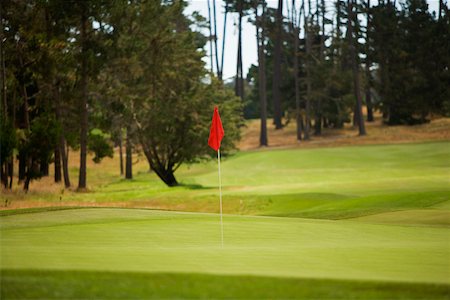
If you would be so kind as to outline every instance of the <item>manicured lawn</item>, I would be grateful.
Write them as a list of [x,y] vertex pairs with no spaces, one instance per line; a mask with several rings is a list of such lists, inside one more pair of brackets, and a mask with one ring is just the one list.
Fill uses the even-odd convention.
[[[449,230],[445,227],[422,227],[387,225],[376,225],[353,221],[314,220],[309,219],[247,216],[225,216],[225,246],[221,249],[218,216],[213,214],[183,213],[130,209],[89,208],[13,215],[1,217],[1,266],[6,272],[2,279],[2,287],[19,282],[30,294],[36,287],[36,280],[60,281],[56,271],[65,271],[64,276],[74,277],[77,285],[89,284],[83,276],[70,275],[70,271],[89,271],[102,273],[99,280],[111,272],[125,273],[129,272],[148,273],[152,275],[135,275],[137,282],[146,276],[160,276],[165,273],[175,285],[181,284],[176,278],[182,274],[197,274],[234,275],[226,279],[239,281],[240,276],[254,277],[255,290],[260,283],[260,276],[277,277],[280,284],[302,283],[302,279],[317,279],[328,294],[327,284],[347,285],[350,293],[350,281],[363,281],[362,288],[373,292],[381,282],[392,282],[393,295],[406,287],[397,283],[419,284],[413,290],[421,289],[422,283],[439,284],[433,288],[428,285],[423,287],[435,296],[443,295],[448,287],[450,275]],[[6,297],[19,292],[14,289],[5,289]],[[180,290],[180,294],[173,296],[188,297],[190,292]],[[164,292],[156,289],[154,297],[165,296]],[[39,271],[48,271],[46,278],[40,278]],[[46,289],[50,294],[53,290],[49,285]],[[218,286],[220,277],[214,277]],[[208,293],[214,291],[214,283]],[[226,289],[221,296],[226,296]]]
[[[0,245],[1,299],[27,298],[256,298],[427,299],[448,299],[450,295],[450,142],[405,145],[364,146],[318,149],[299,149],[245,152],[226,158],[223,163],[225,247],[220,247],[216,162],[211,162],[182,167],[177,176],[182,185],[175,188],[165,187],[142,161],[136,165],[134,179],[130,181],[118,179],[116,160],[110,160],[89,169],[91,188],[89,193],[31,191],[28,195],[9,194],[4,197],[15,203],[36,203],[53,208],[0,211]],[[133,208],[81,208],[90,205],[112,206],[119,205]],[[81,206],[76,209],[68,209],[59,205]]]

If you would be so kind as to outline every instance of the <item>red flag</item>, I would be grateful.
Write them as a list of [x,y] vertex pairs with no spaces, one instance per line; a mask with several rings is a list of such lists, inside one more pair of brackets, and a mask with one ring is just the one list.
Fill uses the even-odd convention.
[[217,152],[220,147],[221,143],[221,141],[224,135],[224,131],[220,117],[217,106],[214,109],[214,111],[212,121],[210,129],[210,133],[208,141],[208,145]]

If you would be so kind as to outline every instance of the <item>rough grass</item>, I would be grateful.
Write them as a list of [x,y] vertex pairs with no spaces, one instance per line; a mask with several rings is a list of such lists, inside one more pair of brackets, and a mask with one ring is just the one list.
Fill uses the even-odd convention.
[[161,273],[109,272],[86,271],[22,270],[3,270],[1,274],[2,287],[0,294],[1,299],[128,299],[133,298],[146,299],[153,298],[164,299],[168,298],[177,299],[314,299],[448,299],[449,293],[449,286],[436,284],[418,284],[383,282],[286,278],[251,276]]

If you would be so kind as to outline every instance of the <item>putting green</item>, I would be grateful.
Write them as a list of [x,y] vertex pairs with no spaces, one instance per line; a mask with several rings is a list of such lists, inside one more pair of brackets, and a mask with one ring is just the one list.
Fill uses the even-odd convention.
[[225,274],[301,278],[363,280],[449,284],[450,273],[449,228],[429,227],[413,227],[386,225],[376,225],[350,221],[312,220],[308,219],[244,216],[224,216],[225,246],[221,249],[219,219],[215,214],[183,213],[125,209],[77,209],[6,216],[1,217],[1,269],[114,271],[119,272],[185,273]]

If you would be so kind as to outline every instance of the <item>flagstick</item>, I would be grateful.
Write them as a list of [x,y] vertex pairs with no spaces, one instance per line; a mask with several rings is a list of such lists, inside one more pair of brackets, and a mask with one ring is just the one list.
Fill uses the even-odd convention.
[[221,243],[222,249],[224,244],[223,237],[223,226],[222,207],[222,199],[221,180],[221,176],[220,157],[220,150],[219,148],[217,152],[218,154],[218,166],[219,182],[219,186],[220,204],[220,213],[221,231]]

